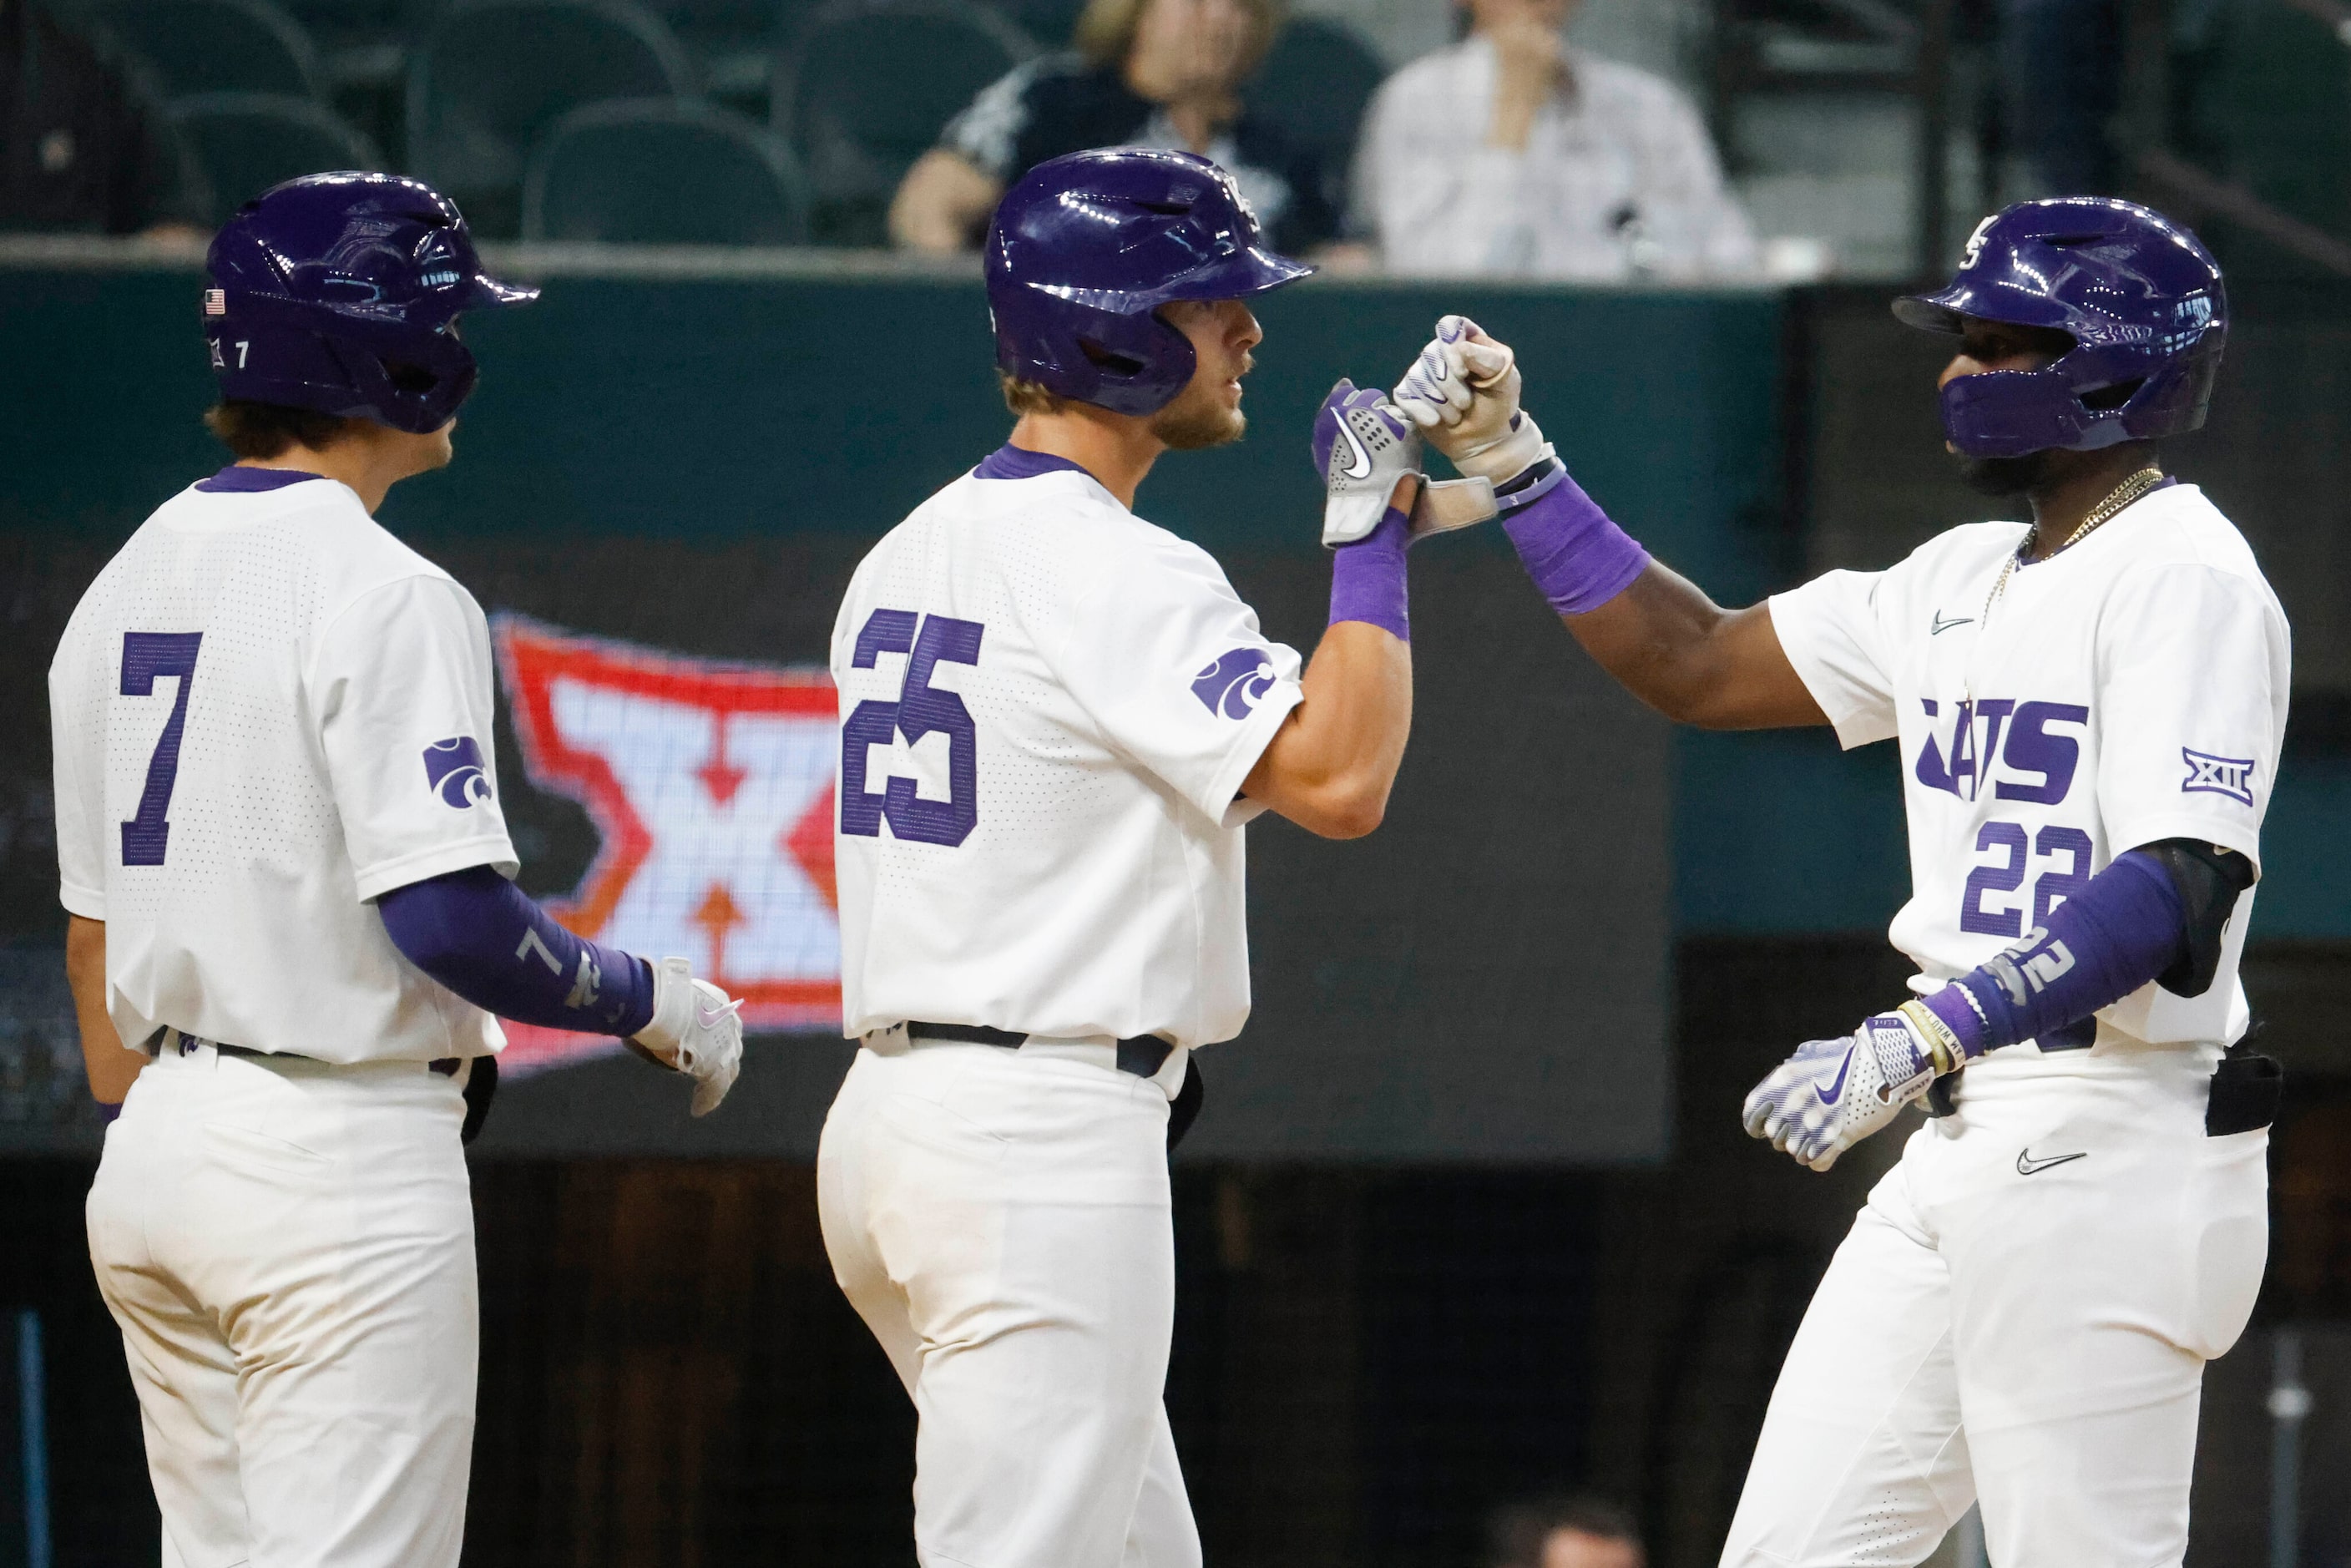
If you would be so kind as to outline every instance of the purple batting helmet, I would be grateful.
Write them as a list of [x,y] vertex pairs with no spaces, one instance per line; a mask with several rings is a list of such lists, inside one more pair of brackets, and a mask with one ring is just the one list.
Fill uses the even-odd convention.
[[2074,196],[2018,203],[1985,220],[1970,238],[1954,281],[1939,293],[1897,298],[1893,312],[1909,326],[1957,334],[1965,317],[2061,330],[2072,336],[2075,347],[2040,370],[1993,371],[1953,379],[1941,391],[1943,423],[1951,444],[1970,457],[2010,457],[2052,448],[2085,450],[2184,433],[2202,426],[2225,342],[2227,309],[2220,268],[2192,232],[2149,209],[2117,198]]
[[1185,152],[1127,149],[1082,152],[1052,159],[1031,168],[998,204],[983,256],[1000,368],[1061,395],[1134,416],[1154,413],[1174,400],[1195,373],[1196,356],[1187,338],[1154,313],[1169,301],[1235,298],[1261,293],[1314,270],[1263,247],[1255,217],[1228,173],[1206,158]]
[[451,328],[464,309],[526,304],[539,291],[494,281],[484,273],[464,219],[454,204],[418,180],[383,173],[329,172],[290,180],[245,204],[211,242],[203,314],[212,364],[225,398],[305,408],[421,434],[437,429],[453,416],[476,384],[477,361]]

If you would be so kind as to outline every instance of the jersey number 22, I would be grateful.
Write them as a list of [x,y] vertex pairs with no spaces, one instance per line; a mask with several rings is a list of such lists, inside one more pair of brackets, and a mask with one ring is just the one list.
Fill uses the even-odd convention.
[[[852,665],[871,669],[884,652],[910,655],[898,701],[862,701],[841,727],[841,831],[845,835],[877,836],[885,818],[897,839],[958,847],[973,831],[977,818],[976,728],[960,695],[929,685],[939,662],[977,664],[984,632],[982,622],[881,608],[872,613],[858,634]],[[949,791],[946,801],[922,800],[914,779],[892,775],[879,794],[867,790],[869,747],[891,746],[900,734],[910,746],[935,732],[947,736]]]

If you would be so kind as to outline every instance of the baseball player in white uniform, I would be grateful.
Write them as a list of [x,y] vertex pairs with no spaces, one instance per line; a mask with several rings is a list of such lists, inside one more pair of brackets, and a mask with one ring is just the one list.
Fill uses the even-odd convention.
[[413,180],[351,173],[305,177],[246,204],[212,245],[205,333],[225,400],[208,420],[240,460],[163,504],[98,576],[69,620],[50,674],[60,897],[69,914],[68,963],[93,1092],[120,1103],[87,1207],[91,1256],[139,1396],[167,1567],[455,1568],[462,1539],[474,1416],[477,1326],[472,1211],[461,1144],[486,1107],[503,1037],[493,1015],[617,1035],[696,1080],[696,1112],[715,1106],[736,1074],[741,1036],[731,1002],[674,958],[657,965],[573,937],[511,885],[517,863],[495,792],[492,660],[484,614],[465,591],[371,520],[390,485],[449,461],[451,426],[476,371],[450,327],[462,309],[521,304],[536,295],[485,277],[455,207]]
[[2189,232],[2131,203],[2074,197],[2012,206],[1980,225],[1949,288],[1896,304],[1903,320],[1959,340],[1939,386],[1948,443],[1976,488],[2028,499],[2034,521],[1955,528],[1883,572],[1833,572],[1765,604],[1730,612],[1650,559],[1573,486],[1518,405],[1520,375],[1507,349],[1451,317],[1395,394],[1437,445],[1488,463],[1527,569],[1588,653],[1668,716],[1719,729],[1829,723],[1847,747],[1889,738],[1900,746],[1915,890],[1890,935],[1917,966],[1913,998],[1841,1038],[1807,1043],[1748,1097],[1747,1129],[1816,1170],[1922,1099],[1930,1111],[1835,1254],[1787,1358],[1721,1562],[1751,1566],[1913,1565],[1979,1500],[1991,1559],[2004,1568],[2177,1568],[2185,1549],[2201,1367],[2237,1340],[2252,1308],[2266,1255],[2266,1132],[2280,1090],[2275,1063],[2234,1049],[2249,1024],[2237,969],[2287,712],[2288,625],[2246,542],[2202,493],[2164,476],[2156,441],[2201,425],[2226,331],[2220,269]]
[[1356,837],[1378,824],[1409,728],[1411,690],[1404,570],[1418,442],[1384,398],[1340,384],[1317,421],[1316,462],[1331,489],[1324,539],[1334,547],[1332,621],[1310,665],[1266,635],[1207,553],[1134,515],[1134,490],[1159,455],[1238,438],[1242,378],[1260,331],[1243,300],[1309,270],[1259,248],[1255,222],[1223,170],[1186,153],[1122,150],[1041,163],[998,206],[985,259],[1008,402],[1020,416],[1008,444],[922,505],[861,563],[841,610],[831,652],[843,722],[838,860],[845,1030],[862,1045],[826,1122],[818,1163],[822,1228],[839,1282],[888,1354],[918,1410],[914,1540],[930,1568],[1188,1568],[1201,1553],[1162,1401],[1175,1303],[1167,1146],[1199,1094],[1195,1052],[1239,1031],[1249,1011],[1242,824],[1269,809],[1325,837]]

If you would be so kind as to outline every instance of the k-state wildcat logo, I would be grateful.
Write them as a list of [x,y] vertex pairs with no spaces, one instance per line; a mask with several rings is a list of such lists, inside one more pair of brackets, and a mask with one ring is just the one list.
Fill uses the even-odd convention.
[[1265,649],[1246,647],[1230,651],[1196,674],[1190,688],[1209,712],[1237,720],[1247,716],[1274,683],[1271,657]]
[[428,785],[446,805],[462,810],[493,797],[480,747],[472,737],[455,737],[431,743],[423,753]]

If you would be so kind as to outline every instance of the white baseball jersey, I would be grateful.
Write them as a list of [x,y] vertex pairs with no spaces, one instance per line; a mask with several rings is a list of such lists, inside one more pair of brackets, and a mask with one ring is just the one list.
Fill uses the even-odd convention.
[[1241,783],[1300,695],[1298,653],[1270,640],[1205,551],[1134,516],[1091,476],[1064,462],[1008,448],[934,496],[883,539],[855,572],[836,623],[831,659],[843,721],[837,865],[845,1034],[854,1037],[905,1020],[970,1024],[1061,1037],[1157,1033],[1184,1047],[1231,1038],[1249,1011],[1242,825],[1261,808],[1237,798]]
[[[1780,643],[1847,748],[1894,737],[1901,748],[1914,893],[1890,926],[1891,940],[1920,967],[1915,988],[1931,991],[2017,942],[2117,853],[2172,837],[2209,842],[2260,861],[2259,828],[2274,783],[2290,691],[2290,643],[2286,620],[2243,538],[2194,486],[2160,487],[2055,557],[2015,570],[1987,616],[1987,599],[2026,531],[2021,523],[1989,523],[1949,529],[1882,573],[1833,572],[1770,601]],[[2100,1012],[2103,1026],[2141,1042],[2230,1044],[2249,1024],[2236,968],[2253,902],[2250,889],[2234,908],[2216,982],[2199,998],[2179,998],[2152,983]]]
[[511,876],[517,863],[494,793],[493,670],[486,618],[465,589],[373,522],[352,490],[325,478],[281,484],[265,470],[232,469],[165,502],[99,574],[71,617],[49,674],[61,901],[71,913],[107,923],[109,1010],[126,1046],[146,1048],[165,1027],[251,1049],[344,1062],[482,1055],[504,1045],[496,1021],[425,976],[395,949],[371,900],[389,890],[455,870],[488,863]]

